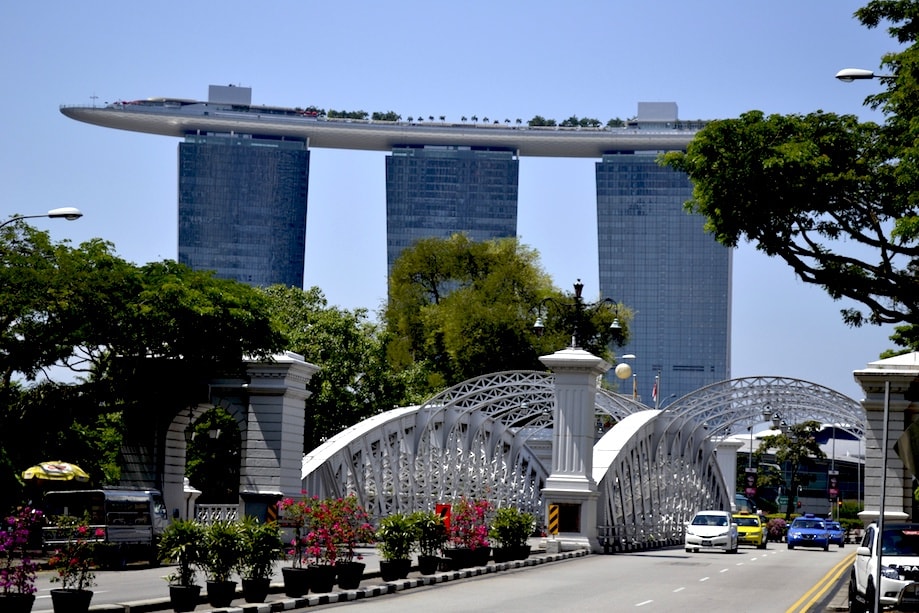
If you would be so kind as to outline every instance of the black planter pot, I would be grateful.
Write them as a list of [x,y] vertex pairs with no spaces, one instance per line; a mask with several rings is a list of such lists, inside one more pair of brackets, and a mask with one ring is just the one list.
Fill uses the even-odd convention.
[[473,562],[472,549],[466,548],[451,548],[443,550],[443,553],[447,560],[447,565],[450,570],[459,570],[473,566]]
[[479,547],[472,550],[472,566],[485,566],[487,565],[491,555],[491,547]]
[[327,593],[333,591],[335,585],[336,571],[334,566],[321,564],[319,565],[312,565],[307,568],[309,572],[309,588],[312,593]]
[[360,585],[365,567],[365,563],[352,561],[339,563],[335,565],[338,586],[342,589],[357,589]]
[[442,559],[438,556],[420,555],[418,557],[418,564],[419,572],[423,575],[430,575],[436,573]]
[[381,560],[379,564],[380,568],[381,578],[385,581],[393,581],[406,578],[410,572],[411,566],[411,559],[398,559],[396,560]]
[[493,549],[492,553],[495,563],[508,562],[517,559],[513,556],[515,555],[514,548],[505,546],[506,547],[497,547]]
[[206,581],[208,602],[212,607],[222,608],[229,607],[235,597],[236,591],[236,581]]
[[242,591],[244,599],[248,603],[263,603],[267,598],[270,588],[270,578],[252,578],[250,579],[242,578]]
[[201,586],[195,585],[190,586],[170,585],[169,588],[170,600],[173,610],[178,613],[194,611],[199,601],[200,597]]
[[531,550],[531,545],[522,545],[514,548],[514,560],[522,560],[526,559],[530,556]]
[[284,587],[285,595],[289,597],[301,597],[307,594],[309,590],[309,580],[310,576],[308,568],[304,568],[282,567],[282,574],[284,582]]
[[8,593],[6,594],[0,594],[0,611],[7,613],[30,613],[32,609],[35,599],[35,594],[30,594]]
[[57,613],[85,613],[88,611],[93,594],[91,590],[65,589],[50,589],[53,609]]

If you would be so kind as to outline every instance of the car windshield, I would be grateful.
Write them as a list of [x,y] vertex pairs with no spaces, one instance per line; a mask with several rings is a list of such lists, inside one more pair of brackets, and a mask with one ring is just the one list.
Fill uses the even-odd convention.
[[809,529],[825,529],[823,521],[813,520],[796,520],[792,523],[794,528]]
[[734,519],[739,526],[747,526],[758,527],[759,523],[757,519],[753,517],[739,517]]
[[697,515],[693,520],[692,525],[724,526],[728,524],[727,517],[720,515]]
[[919,529],[904,529],[885,529],[882,542],[882,554],[895,555],[914,556],[919,555]]
[[837,522],[831,522],[829,523],[828,524],[828,528],[832,530],[837,530],[837,531],[842,529],[840,524]]

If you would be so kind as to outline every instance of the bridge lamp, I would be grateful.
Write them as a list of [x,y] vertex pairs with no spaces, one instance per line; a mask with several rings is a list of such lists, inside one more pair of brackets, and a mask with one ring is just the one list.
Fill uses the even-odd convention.
[[[545,304],[552,303],[561,309],[569,309],[573,311],[574,328],[571,339],[571,348],[580,348],[580,342],[587,339],[582,338],[583,329],[589,315],[595,313],[605,304],[616,305],[615,301],[609,298],[603,299],[595,303],[585,303],[582,296],[584,284],[578,278],[574,286],[574,300],[573,304],[560,301],[550,297],[543,300],[539,306],[539,313],[533,327],[536,335],[541,337],[546,327],[541,316]],[[615,332],[621,332],[622,326],[617,315],[610,325],[609,329]]]
[[0,228],[20,220],[34,218],[48,218],[57,219],[61,218],[70,221],[76,220],[83,216],[83,213],[78,209],[74,207],[63,207],[53,209],[43,214],[23,215],[15,216],[7,220],[0,223]]

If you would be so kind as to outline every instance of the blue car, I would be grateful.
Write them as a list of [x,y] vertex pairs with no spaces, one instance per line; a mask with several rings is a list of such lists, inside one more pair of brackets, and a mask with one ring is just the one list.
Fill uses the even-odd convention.
[[787,545],[788,549],[793,549],[797,546],[804,547],[820,547],[827,551],[829,550],[830,540],[830,533],[824,520],[810,514],[794,519],[787,532]]
[[826,522],[830,537],[830,543],[835,544],[842,548],[845,544],[845,532],[840,523],[835,521],[827,520]]

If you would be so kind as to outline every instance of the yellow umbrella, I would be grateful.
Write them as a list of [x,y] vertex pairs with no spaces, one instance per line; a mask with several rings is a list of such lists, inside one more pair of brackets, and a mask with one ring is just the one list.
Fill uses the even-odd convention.
[[23,479],[29,480],[30,479],[60,481],[69,481],[73,480],[82,481],[89,481],[89,475],[77,465],[71,463],[60,461],[49,461],[42,462],[25,470],[22,474]]

